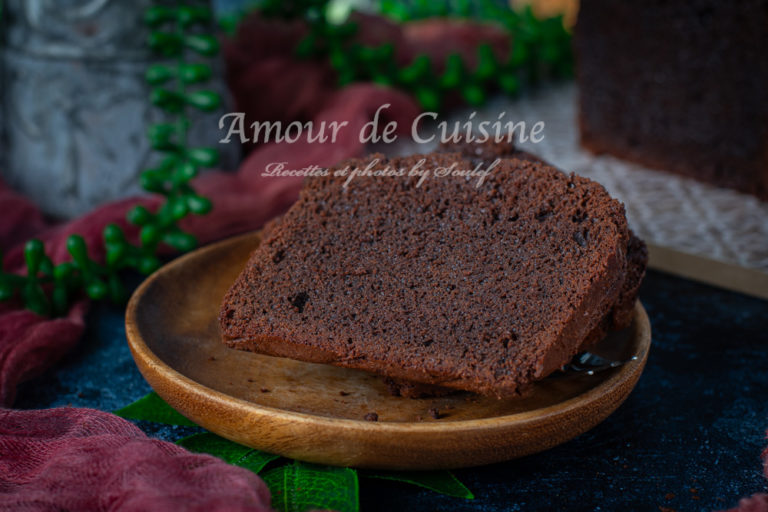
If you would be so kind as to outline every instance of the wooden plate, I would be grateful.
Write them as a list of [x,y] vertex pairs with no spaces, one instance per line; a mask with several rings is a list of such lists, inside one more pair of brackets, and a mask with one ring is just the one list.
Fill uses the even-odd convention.
[[[646,362],[651,336],[648,317],[638,301],[633,325],[601,343],[602,354],[622,360],[638,357],[621,367],[590,376],[585,374],[552,376],[540,382],[525,397],[503,400],[462,393],[438,399],[408,399],[389,396],[380,378],[364,372],[259,355],[226,348],[220,341],[217,320],[221,299],[260,240],[258,233],[231,239],[201,249],[173,261],[146,280],[135,293],[128,306],[126,320],[128,343],[141,373],[160,396],[189,419],[211,431],[239,443],[299,460],[335,465],[393,469],[428,469],[461,467],[501,461],[545,450],[589,430],[613,412],[631,392]],[[377,422],[363,420],[370,411],[379,414]],[[439,410],[439,419],[433,419],[430,409]]]

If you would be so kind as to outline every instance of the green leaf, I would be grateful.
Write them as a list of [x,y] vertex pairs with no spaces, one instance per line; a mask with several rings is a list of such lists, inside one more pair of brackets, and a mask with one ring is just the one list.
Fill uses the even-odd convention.
[[197,426],[192,422],[172,408],[161,398],[155,392],[151,392],[133,403],[114,412],[118,416],[128,419],[149,421],[171,425],[188,426]]
[[267,464],[280,458],[280,456],[257,450],[253,450],[244,457],[235,463],[236,465],[250,470],[255,473],[260,473]]
[[238,444],[208,432],[191,435],[179,440],[175,443],[195,453],[207,453],[223,459],[226,463],[235,463],[249,453],[252,449],[248,447]]
[[439,471],[421,471],[401,472],[397,471],[374,473],[366,473],[364,476],[371,478],[396,481],[410,484],[432,490],[439,493],[454,497],[468,499],[474,499],[474,494],[449,471]]
[[296,461],[294,463],[271,470],[264,474],[263,478],[272,493],[272,507],[281,512],[305,512],[312,509],[328,509],[340,512],[359,512],[359,493],[357,472],[350,468],[327,467],[303,463]]
[[206,453],[223,459],[225,462],[243,467],[252,471],[257,474],[269,463],[281,457],[279,455],[271,454],[250,448],[233,442],[208,432],[205,433],[195,434],[177,441],[178,444],[195,453]]

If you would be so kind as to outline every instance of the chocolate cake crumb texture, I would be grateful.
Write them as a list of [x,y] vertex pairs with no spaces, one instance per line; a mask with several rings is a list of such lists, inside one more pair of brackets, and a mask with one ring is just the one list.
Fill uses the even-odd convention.
[[[624,327],[629,320],[646,259],[644,246],[628,229],[623,206],[594,181],[564,173],[528,155],[498,145],[464,146],[446,152],[388,160],[379,154],[380,164],[409,168],[425,157],[428,167],[474,168],[475,162],[505,158],[478,188],[477,179],[460,176],[427,179],[416,188],[417,177],[355,177],[345,189],[341,177],[308,178],[297,202],[268,233],[225,298],[219,319],[224,340],[231,347],[291,358],[367,370],[396,380],[505,396],[514,395],[567,362],[577,351],[601,338],[609,329]],[[370,159],[340,163],[366,167]]]

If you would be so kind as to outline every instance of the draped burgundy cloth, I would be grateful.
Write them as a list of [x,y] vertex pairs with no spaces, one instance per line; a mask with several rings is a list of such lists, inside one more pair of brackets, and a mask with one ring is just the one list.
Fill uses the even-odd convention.
[[[240,511],[269,511],[270,494],[262,481],[251,472],[206,455],[192,454],[173,444],[149,438],[129,422],[111,414],[89,409],[67,408],[33,411],[11,410],[18,384],[47,370],[76,345],[83,332],[88,302],[83,300],[75,304],[64,318],[46,319],[24,309],[18,304],[0,304],[0,511],[94,510],[161,511],[169,510]],[[284,162],[286,168],[298,169],[311,165],[327,166],[365,152],[358,133],[382,104],[391,104],[382,122],[395,121],[405,134],[420,108],[404,93],[370,84],[355,84],[338,90],[332,69],[320,61],[295,59],[292,48],[305,29],[297,23],[265,21],[253,16],[244,23],[234,40],[225,45],[227,76],[237,110],[246,114],[248,122],[265,121],[349,122],[335,143],[276,143],[255,145],[236,173],[210,172],[195,181],[196,190],[213,200],[214,208],[208,216],[185,219],[183,226],[204,243],[261,227],[265,221],[285,210],[296,199],[302,177],[273,178],[261,175],[269,163]],[[138,203],[151,207],[159,204],[159,198],[147,196],[110,203],[66,224],[49,224],[35,206],[0,182],[0,248],[5,256],[5,270],[23,271],[23,242],[33,236],[42,239],[55,264],[69,259],[64,242],[72,232],[84,236],[95,260],[104,259],[100,233],[108,223],[119,223],[134,242],[138,231],[124,221],[127,210]],[[477,43],[488,42],[501,53],[509,44],[501,32],[479,25],[444,21],[398,26],[374,17],[359,16],[360,37],[368,43],[395,42],[397,59],[404,63],[422,51],[441,58],[455,51],[472,60]],[[768,511],[766,496],[756,496],[739,504],[741,512]]]

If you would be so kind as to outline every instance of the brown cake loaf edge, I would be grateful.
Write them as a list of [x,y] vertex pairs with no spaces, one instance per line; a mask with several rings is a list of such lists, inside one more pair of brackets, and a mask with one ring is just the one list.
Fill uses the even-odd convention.
[[[616,304],[612,309],[584,340],[580,346],[578,352],[590,350],[606,336],[609,332],[624,329],[632,323],[635,304],[638,296],[638,292],[647,268],[648,255],[645,243],[632,232],[628,248],[628,265],[627,276],[619,298]],[[384,381],[390,394],[406,398],[435,398],[458,392],[459,390],[436,385],[426,384],[400,379],[384,377]]]
[[768,77],[768,61],[763,57],[768,49],[768,11],[762,2],[722,2],[707,0],[692,3],[660,2],[642,3],[601,0],[582,0],[573,39],[579,99],[578,121],[581,145],[592,153],[607,154],[648,167],[685,176],[720,187],[728,187],[768,201],[768,90],[763,85]]
[[[626,285],[627,251],[629,237],[622,208],[620,218],[615,219],[618,225],[624,225],[626,244],[615,247],[615,252],[606,258],[606,267],[599,277],[597,284],[592,286],[589,294],[572,313],[546,356],[542,358],[530,370],[530,380],[537,380],[563,365],[578,351],[585,341],[593,337],[601,325],[611,323],[604,319],[616,317],[621,295],[631,296],[625,292]],[[231,347],[302,360],[357,368],[381,374],[393,379],[402,379],[433,385],[469,390],[487,394],[506,396],[515,394],[518,387],[498,387],[484,383],[477,382],[475,378],[457,377],[450,375],[438,375],[412,368],[404,369],[387,361],[377,360],[370,358],[349,360],[343,355],[322,347],[312,346],[275,337],[258,335],[244,338],[229,336],[225,334],[225,342]],[[248,291],[243,288],[247,283],[239,278],[227,297]],[[634,300],[627,300],[630,310]]]

